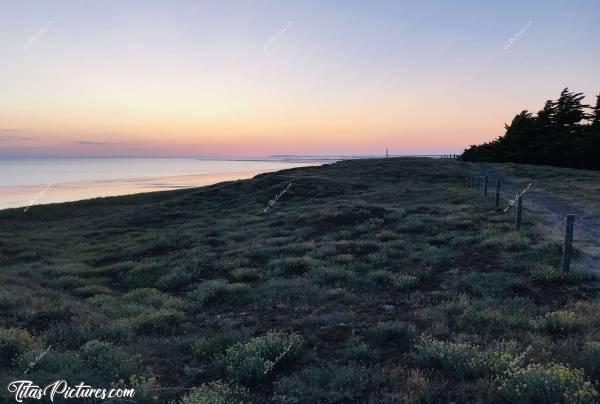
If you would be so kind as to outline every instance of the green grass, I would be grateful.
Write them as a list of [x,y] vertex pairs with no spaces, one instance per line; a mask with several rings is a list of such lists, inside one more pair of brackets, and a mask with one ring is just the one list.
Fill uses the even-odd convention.
[[576,203],[583,203],[587,206],[591,207],[598,213],[600,213],[600,174],[598,171],[564,168],[548,166],[542,166],[509,163],[505,164],[490,164],[507,174],[517,178],[519,184],[525,185],[532,181],[536,188],[545,190]]
[[368,380],[368,372],[366,368],[352,367],[336,367],[334,368],[307,368],[296,374],[282,378],[276,385],[275,401],[279,403],[294,404],[333,403],[339,403],[350,402],[359,398],[367,386]]
[[[492,202],[464,187],[460,170],[453,162],[410,158],[349,161],[260,175],[250,180],[225,183],[202,188],[33,207],[27,210],[0,210],[0,384],[19,379],[32,362],[26,377],[39,385],[63,378],[74,384],[82,380],[94,386],[127,385],[139,388],[138,402],[233,403],[252,402],[498,402],[544,399],[586,401],[600,377],[600,318],[594,278],[577,269],[564,276],[558,272],[560,245],[547,239],[528,220],[520,233],[513,230],[513,216],[495,210]],[[267,202],[291,181],[293,185],[268,213],[262,213]],[[581,190],[594,179],[584,172],[576,186]],[[579,171],[554,174],[566,181]],[[545,387],[544,380],[556,381],[557,389]],[[0,400],[13,400],[3,389]],[[536,391],[524,390],[531,379]]]
[[463,278],[463,281],[466,286],[477,295],[484,297],[506,297],[512,295],[514,289],[525,282],[524,279],[514,274],[505,272],[493,272],[491,273],[473,273],[469,274]]
[[391,321],[392,322],[380,322],[369,329],[368,336],[374,346],[381,347],[392,347],[397,350],[401,351],[405,351],[410,347],[414,337],[415,331],[412,325],[404,323]]

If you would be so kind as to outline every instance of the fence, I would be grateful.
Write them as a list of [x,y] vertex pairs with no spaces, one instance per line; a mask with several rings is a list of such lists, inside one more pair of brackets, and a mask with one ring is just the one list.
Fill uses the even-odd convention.
[[[464,186],[467,188],[476,188],[478,192],[482,193],[485,198],[489,195],[490,176],[477,171],[471,171],[467,163],[460,159],[460,157],[455,155],[446,155],[440,157],[443,159],[450,159],[458,162],[461,168],[464,179]],[[569,213],[565,219],[565,228],[560,269],[563,273],[569,271],[571,262],[575,215]],[[515,217],[514,221],[516,229],[520,231],[522,224],[524,197],[531,187],[531,182],[528,186],[514,193],[507,206],[502,212],[506,213],[515,207]],[[500,202],[501,194],[503,191],[502,182],[498,177],[495,181],[495,208],[501,211]]]

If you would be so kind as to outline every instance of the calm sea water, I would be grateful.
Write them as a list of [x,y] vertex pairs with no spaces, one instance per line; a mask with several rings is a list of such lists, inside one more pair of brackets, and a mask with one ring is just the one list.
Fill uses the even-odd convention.
[[230,180],[250,178],[261,173],[296,167],[321,164],[328,160],[311,158],[274,158],[250,160],[222,160],[187,158],[27,158],[23,159],[0,159],[0,209],[31,206],[41,204],[71,201],[99,197],[122,195],[163,190],[168,190],[202,186]]

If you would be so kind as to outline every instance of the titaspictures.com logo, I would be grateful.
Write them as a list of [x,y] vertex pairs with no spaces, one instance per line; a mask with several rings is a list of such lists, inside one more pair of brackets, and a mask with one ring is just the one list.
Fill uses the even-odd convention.
[[61,397],[65,399],[83,399],[87,398],[94,399],[124,399],[133,398],[135,394],[135,389],[119,388],[113,388],[109,389],[101,388],[97,388],[87,385],[82,382],[74,386],[69,386],[65,380],[60,380],[42,387],[38,386],[29,380],[18,380],[9,383],[7,387],[9,392],[14,394],[15,401],[21,403],[26,399],[33,399],[40,400],[47,397],[52,403],[56,397]]

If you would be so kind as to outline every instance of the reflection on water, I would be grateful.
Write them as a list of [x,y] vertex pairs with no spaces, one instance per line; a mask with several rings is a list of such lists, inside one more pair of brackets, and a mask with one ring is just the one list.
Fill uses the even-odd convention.
[[[212,165],[204,161],[195,169],[204,173],[198,174],[172,175],[132,178],[114,178],[118,174],[113,170],[103,173],[101,169],[96,168],[92,175],[90,170],[84,173],[89,177],[100,177],[104,174],[110,179],[104,179],[60,182],[61,178],[69,179],[78,178],[78,174],[70,171],[61,177],[60,170],[52,173],[46,172],[39,176],[46,180],[59,180],[55,182],[49,182],[39,185],[0,184],[0,209],[20,207],[24,208],[33,205],[73,201],[100,197],[124,195],[146,192],[172,190],[209,185],[225,181],[251,178],[257,174],[295,167],[319,164],[315,162],[270,162],[243,164],[219,161]],[[178,170],[172,170],[173,162],[169,162],[169,167],[161,172],[166,173]],[[131,171],[121,171],[120,176],[125,177],[131,176]],[[232,171],[232,168],[247,168],[244,170]],[[161,171],[154,168],[153,174],[157,174]],[[5,182],[15,182],[14,177]],[[188,172],[193,167],[186,167]],[[140,169],[132,171],[139,173]],[[213,172],[220,169],[222,172]],[[0,161],[0,168],[3,168]]]

